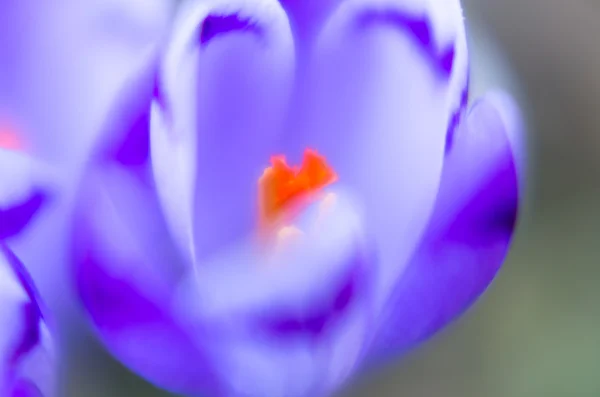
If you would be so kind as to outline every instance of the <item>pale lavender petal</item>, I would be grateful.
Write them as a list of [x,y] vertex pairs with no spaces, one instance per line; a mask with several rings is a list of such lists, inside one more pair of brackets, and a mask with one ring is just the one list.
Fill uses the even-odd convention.
[[340,181],[347,185],[361,201],[366,210],[367,230],[374,238],[382,265],[378,281],[378,303],[383,303],[419,240],[432,210],[442,170],[448,128],[456,113],[460,114],[466,97],[467,71],[466,41],[461,9],[458,1],[445,1],[443,6],[433,2],[392,0],[384,1],[350,0],[342,3],[324,24],[313,51],[313,62],[302,73],[302,81],[298,85],[295,110],[290,125],[288,148],[313,147],[325,156],[339,175]]
[[180,309],[192,315],[192,327],[198,327],[197,337],[200,342],[208,340],[215,351],[215,365],[230,390],[230,395],[259,396],[296,396],[319,395],[325,390],[330,391],[340,386],[357,366],[364,354],[372,324],[371,280],[376,272],[376,262],[367,250],[357,214],[351,205],[340,202],[320,228],[310,231],[293,244],[273,254],[266,248],[256,244],[252,239],[226,250],[220,255],[200,266],[182,291]]
[[256,0],[202,1],[194,0],[184,4],[168,46],[157,85],[156,100],[152,108],[151,129],[151,154],[155,178],[167,219],[180,248],[191,257],[203,257],[249,232],[257,219],[257,182],[274,151],[274,141],[282,130],[280,122],[284,115],[293,73],[294,48],[287,18],[276,0]]
[[46,201],[48,197],[43,191],[35,191],[26,199],[22,202],[16,203],[7,208],[0,208],[0,241],[16,235],[22,231],[32,220],[34,216],[41,208]]
[[109,161],[97,163],[87,174],[79,196],[75,220],[73,245],[76,287],[82,302],[100,338],[114,355],[133,370],[164,388],[175,391],[196,394],[201,390],[215,391],[219,389],[208,363],[207,352],[196,345],[171,311],[173,296],[185,265],[174,247],[165,224],[152,186],[133,168],[124,167],[116,158],[109,156]]
[[58,185],[58,177],[51,172],[51,167],[42,163],[23,151],[9,150],[0,148],[0,240],[5,240],[17,236],[29,226],[35,219],[39,211],[57,194]]
[[[60,185],[26,226],[15,235],[16,228],[12,228],[10,246],[27,265],[43,294],[56,311],[70,308],[73,297],[68,278],[66,251],[73,192],[92,148],[99,139],[113,140],[112,136],[103,130],[107,119],[114,118],[113,103],[125,93],[131,81],[152,69],[161,42],[170,22],[174,5],[173,0],[43,0],[2,0],[0,4],[0,117],[9,117],[20,127],[18,131],[26,145],[27,153],[45,163],[43,167],[56,169],[61,178]],[[16,205],[27,203],[27,193],[36,194],[31,180],[22,177],[21,170],[7,174],[0,164],[0,209],[10,209],[3,200],[5,178],[14,176],[19,183],[11,186],[26,187],[30,191],[20,190],[11,202]],[[19,222],[28,218],[23,212],[18,212]],[[37,199],[28,204],[28,211],[37,205]]]
[[132,1],[108,0],[49,0],[42,2],[34,0],[4,0],[0,6],[0,109],[8,112],[24,124],[23,133],[36,155],[60,167],[63,172],[76,176],[93,143],[97,138],[111,103],[125,83],[136,74],[146,69],[157,50],[170,18],[170,0],[136,0]]
[[436,332],[469,307],[486,289],[498,271],[507,253],[516,222],[518,202],[518,185],[515,160],[505,121],[501,116],[503,111],[496,108],[492,100],[486,98],[475,104],[467,120],[457,132],[455,142],[445,161],[442,182],[435,209],[424,237],[401,279],[396,285],[383,316],[374,347],[374,356],[390,356],[406,350]]
[[10,250],[4,244],[0,242],[0,323],[1,327],[0,336],[0,390],[3,395],[16,396],[36,396],[36,394],[18,394],[36,390],[39,396],[51,397],[55,395],[57,363],[54,354],[54,345],[48,329],[48,322],[46,310],[42,307],[36,290],[28,274],[22,264]]

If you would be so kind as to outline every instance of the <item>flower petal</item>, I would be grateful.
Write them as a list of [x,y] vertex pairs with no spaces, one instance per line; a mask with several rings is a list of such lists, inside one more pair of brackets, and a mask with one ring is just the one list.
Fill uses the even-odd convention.
[[378,285],[378,302],[382,305],[417,244],[432,210],[442,170],[447,130],[454,113],[461,113],[466,98],[467,72],[466,40],[459,1],[434,2],[391,0],[382,1],[350,0],[342,3],[325,24],[314,49],[312,64],[301,72],[303,89],[299,89],[296,117],[292,120],[294,143],[297,147],[314,147],[327,158],[342,182],[349,186],[365,206],[368,232],[373,235],[382,264]]
[[403,276],[396,285],[392,296],[384,313],[374,347],[374,355],[388,356],[405,350],[436,332],[471,305],[491,282],[506,256],[515,226],[518,203],[518,185],[515,158],[510,144],[506,121],[501,117],[503,113],[489,97],[475,104],[469,115],[468,121],[458,130],[455,143],[445,162],[443,177],[434,212],[424,237]]
[[[170,20],[172,0],[133,0],[124,2],[119,0],[50,0],[42,2],[34,0],[7,0],[0,2],[0,117],[7,116],[20,127],[18,132],[25,142],[27,153],[54,170],[61,177],[59,189],[50,191],[52,200],[43,210],[36,213],[36,222],[10,241],[11,248],[27,265],[49,304],[57,311],[70,307],[71,297],[62,287],[68,282],[65,257],[73,194],[93,145],[99,139],[112,139],[103,129],[107,119],[116,117],[111,111],[115,101],[120,100],[130,81],[152,68],[158,51],[158,46]],[[5,177],[17,179],[24,195],[31,182],[23,178],[20,171],[7,176],[4,168],[0,166],[0,205],[2,209]],[[14,205],[26,202],[28,197],[21,195]]]
[[318,32],[322,24],[333,10],[343,1],[341,0],[279,0],[282,5],[288,14],[294,31],[294,36],[301,42],[297,44],[301,46],[306,44],[310,45],[310,42]]
[[36,389],[42,395],[49,397],[55,395],[57,371],[57,366],[54,355],[54,345],[48,329],[47,320],[45,309],[41,306],[37,292],[29,276],[21,263],[12,252],[4,244],[0,243],[0,323],[2,327],[0,334],[0,389],[3,395],[18,396],[24,385],[29,385],[29,389]]
[[52,196],[56,194],[57,179],[48,168],[24,152],[4,149],[0,148],[0,172],[2,176],[0,180],[0,240],[4,240],[18,235],[29,225],[42,207],[46,205]]
[[192,256],[202,257],[248,232],[256,217],[256,183],[274,150],[273,141],[279,132],[293,75],[294,50],[288,20],[276,0],[230,0],[226,1],[190,1],[184,7],[167,49],[151,116],[151,152],[153,168],[161,199],[171,228],[180,247]]
[[375,263],[365,249],[357,214],[349,203],[340,203],[323,223],[323,228],[307,234],[283,250],[271,255],[252,241],[225,252],[214,260],[199,267],[181,295],[181,310],[191,313],[192,326],[203,330],[196,333],[201,341],[209,340],[212,347],[217,353],[216,365],[232,391],[229,395],[262,396],[295,396],[318,395],[325,390],[331,391],[341,385],[361,360],[370,331],[372,309],[370,305],[372,275],[376,272]]
[[174,291],[183,270],[183,262],[175,250],[160,211],[160,207],[151,187],[146,185],[136,174],[115,162],[101,165],[87,173],[78,202],[75,223],[73,244],[76,286],[81,299],[101,339],[112,353],[134,371],[163,387],[175,391],[195,394],[200,390],[215,390],[216,386],[211,375],[211,369],[205,367],[205,352],[196,346],[171,310]]
[[134,75],[145,68],[157,51],[159,42],[168,25],[170,0],[138,0],[125,2],[117,0],[65,0],[40,2],[33,0],[5,0],[0,6],[0,109],[7,110],[25,124],[22,132],[34,153],[52,164],[61,165],[64,172],[80,171],[80,167],[98,134],[109,107],[122,86]]
[[102,141],[96,145],[94,156],[97,161],[99,156],[102,161],[113,162],[131,171],[136,168],[141,171],[149,170],[150,146],[150,108],[153,98],[157,68],[158,62],[139,74],[126,85],[113,103],[101,133]]

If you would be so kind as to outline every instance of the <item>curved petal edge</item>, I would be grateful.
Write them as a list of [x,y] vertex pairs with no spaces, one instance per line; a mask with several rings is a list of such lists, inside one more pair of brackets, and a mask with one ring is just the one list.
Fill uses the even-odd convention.
[[161,387],[174,392],[194,394],[206,390],[215,390],[216,386],[203,349],[195,343],[172,308],[173,297],[181,269],[181,259],[174,251],[156,199],[148,188],[133,171],[125,171],[122,166],[111,167],[106,165],[88,173],[78,199],[73,234],[73,266],[74,282],[83,305],[99,338],[113,355],[135,372]]
[[401,353],[434,334],[471,306],[486,289],[492,281],[507,255],[516,224],[519,201],[519,189],[516,160],[507,129],[512,125],[503,118],[504,110],[497,108],[501,103],[486,96],[474,105],[465,122],[457,132],[454,145],[445,162],[441,184],[432,218],[420,245],[397,284],[384,312],[374,341],[372,358],[383,358]]

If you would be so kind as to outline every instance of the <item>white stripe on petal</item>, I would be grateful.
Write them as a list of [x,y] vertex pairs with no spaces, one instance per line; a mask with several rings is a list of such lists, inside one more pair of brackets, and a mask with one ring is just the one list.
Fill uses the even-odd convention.
[[[281,130],[279,121],[283,116],[293,77],[294,63],[294,48],[288,19],[276,0],[232,0],[228,1],[190,1],[184,5],[166,53],[158,84],[158,99],[152,104],[151,123],[151,149],[153,169],[162,203],[172,230],[180,247],[193,257],[199,245],[202,255],[229,238],[251,222],[255,214],[255,186],[262,169],[272,154],[270,144]],[[238,18],[241,22],[256,27],[257,31],[242,29],[213,37],[208,43],[201,43],[206,21],[209,17]]]
[[382,264],[378,287],[378,301],[382,304],[394,283],[400,275],[424,230],[432,210],[439,184],[446,145],[448,125],[461,100],[466,76],[466,43],[459,1],[445,1],[445,12],[436,6],[441,2],[389,0],[349,0],[342,3],[331,16],[321,31],[304,84],[307,88],[300,103],[298,119],[305,121],[296,133],[304,139],[303,146],[313,147],[325,156],[338,174],[341,182],[348,185],[362,202],[366,212],[367,231],[374,236]]

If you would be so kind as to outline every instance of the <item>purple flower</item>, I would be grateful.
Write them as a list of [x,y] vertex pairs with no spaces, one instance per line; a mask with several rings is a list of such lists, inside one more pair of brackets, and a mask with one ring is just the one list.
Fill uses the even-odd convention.
[[111,351],[129,367],[164,388],[195,395],[224,396],[314,396],[332,393],[361,368],[400,354],[442,328],[474,302],[490,283],[505,257],[516,222],[518,183],[511,139],[520,132],[508,101],[496,96],[485,96],[468,111],[468,64],[462,12],[458,1],[380,0],[301,1],[287,0],[215,0],[184,2],[164,52],[153,93],[140,92],[115,105],[126,116],[111,124],[120,143],[99,151],[84,180],[79,197],[74,236],[75,279],[83,303],[100,337]]
[[12,397],[49,397],[54,395],[56,375],[56,366],[54,354],[54,347],[44,312],[32,282],[24,267],[14,254],[0,241],[0,391],[3,396]]

